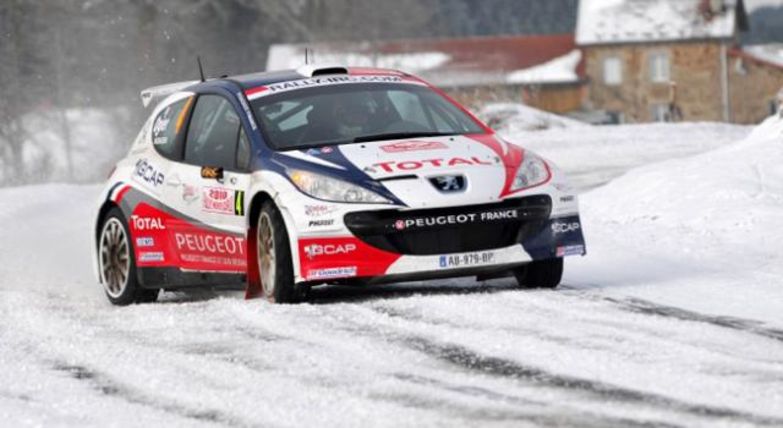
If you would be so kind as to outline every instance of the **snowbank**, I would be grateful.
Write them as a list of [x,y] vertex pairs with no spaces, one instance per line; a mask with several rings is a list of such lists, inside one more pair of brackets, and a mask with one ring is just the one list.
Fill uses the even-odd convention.
[[566,282],[606,288],[609,293],[619,292],[708,313],[730,315],[783,326],[783,288],[780,283],[783,276],[783,155],[783,119],[775,116],[762,123],[744,140],[704,154],[639,168],[581,198],[589,256],[573,263]]
[[557,128],[574,128],[588,125],[578,121],[540,110],[522,104],[512,103],[491,103],[484,106],[477,114],[478,117],[492,128],[505,134],[511,134],[524,131],[533,131]]
[[580,191],[603,184],[619,176],[632,168],[669,159],[694,155],[722,147],[745,138],[753,127],[711,123],[687,123],[671,124],[659,123],[610,126],[583,126],[579,128],[553,126],[547,130],[535,132],[516,132],[508,128],[501,129],[501,134],[508,140],[528,148],[553,161],[562,168]]

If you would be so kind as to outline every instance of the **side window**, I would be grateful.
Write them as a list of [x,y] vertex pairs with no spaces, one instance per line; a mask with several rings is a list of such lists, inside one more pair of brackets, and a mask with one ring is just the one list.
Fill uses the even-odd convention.
[[180,132],[183,130],[187,115],[194,98],[190,97],[171,104],[165,108],[155,117],[152,127],[152,142],[157,152],[169,159],[176,160],[180,160],[182,154]]
[[622,60],[618,57],[606,57],[603,62],[603,75],[604,83],[607,85],[613,86],[622,84]]
[[193,165],[202,166],[222,167],[231,170],[236,169],[238,138],[241,126],[239,117],[229,102],[220,96],[212,95],[202,95],[197,100],[189,127],[185,147],[185,162]]
[[670,81],[670,63],[668,54],[664,52],[656,52],[649,55],[650,78],[653,83],[666,83]]

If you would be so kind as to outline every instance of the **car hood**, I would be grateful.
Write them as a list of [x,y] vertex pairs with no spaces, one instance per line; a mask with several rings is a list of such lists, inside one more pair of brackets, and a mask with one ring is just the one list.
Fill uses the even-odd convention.
[[[510,187],[525,153],[520,147],[505,142],[497,136],[488,134],[478,134],[391,140],[359,143],[305,150],[295,156],[302,160],[306,159],[323,166],[331,165],[337,168],[352,170],[357,177],[369,178],[380,183],[401,202],[412,208],[488,203],[500,200],[512,194]],[[456,179],[456,186],[452,177],[463,177]]]

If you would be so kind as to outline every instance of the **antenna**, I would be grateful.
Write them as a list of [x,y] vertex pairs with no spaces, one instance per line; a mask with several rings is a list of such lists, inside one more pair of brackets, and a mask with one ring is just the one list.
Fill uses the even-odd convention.
[[197,55],[197,60],[200,76],[201,82],[205,82],[205,78],[201,60],[199,55],[198,57]]
[[305,49],[305,65],[309,65],[309,59],[308,52],[309,50],[306,46]]

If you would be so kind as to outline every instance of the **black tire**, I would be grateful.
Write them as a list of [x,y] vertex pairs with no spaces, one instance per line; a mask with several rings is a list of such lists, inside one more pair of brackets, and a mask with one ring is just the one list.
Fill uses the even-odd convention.
[[159,294],[159,289],[143,289],[138,282],[135,258],[132,242],[127,223],[120,209],[114,206],[108,212],[101,225],[98,241],[98,263],[101,282],[108,300],[114,305],[123,306],[135,303],[150,303],[156,301]]
[[267,201],[263,204],[256,222],[256,236],[258,272],[263,296],[269,301],[275,303],[298,303],[306,300],[308,288],[294,283],[293,266],[288,233],[281,215],[272,201]]
[[560,284],[564,267],[563,258],[555,258],[545,260],[535,261],[515,270],[514,274],[517,280],[518,284],[521,288],[543,288],[554,289]]

